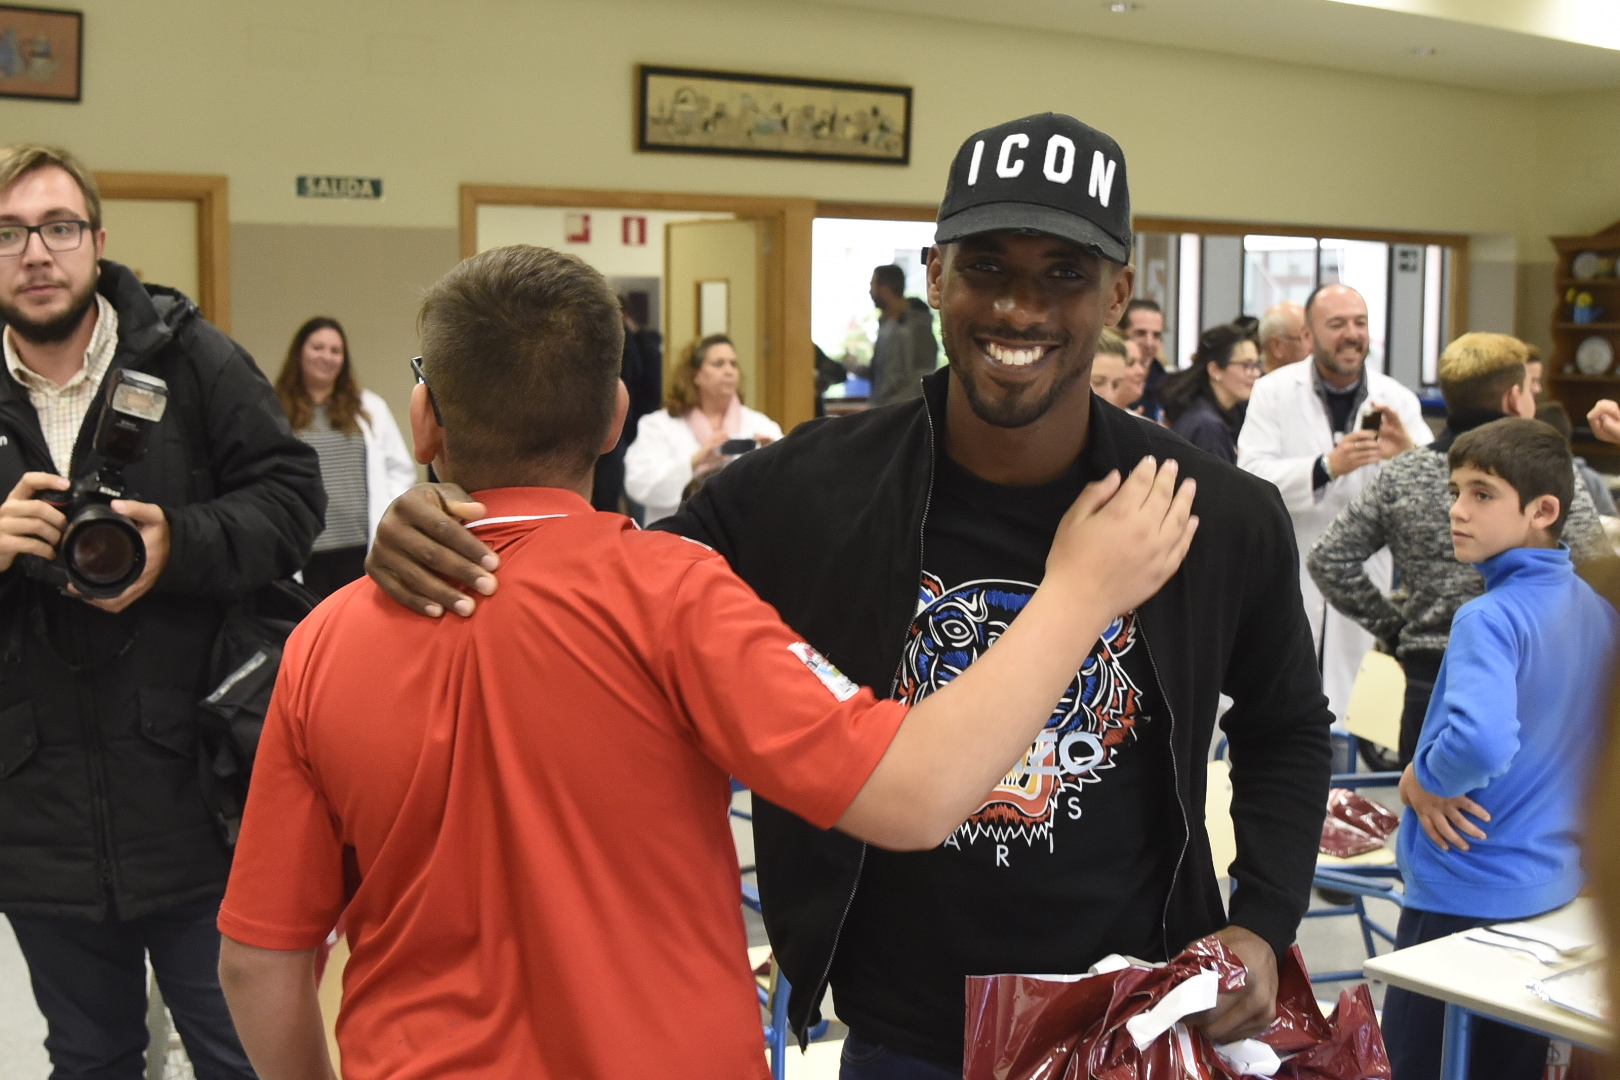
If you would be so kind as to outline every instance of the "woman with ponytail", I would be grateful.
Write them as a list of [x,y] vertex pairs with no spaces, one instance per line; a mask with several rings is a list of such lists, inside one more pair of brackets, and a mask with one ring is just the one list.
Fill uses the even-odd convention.
[[1221,324],[1203,332],[1191,367],[1162,379],[1157,392],[1172,430],[1198,447],[1234,465],[1237,459],[1237,440],[1249,398],[1262,369],[1258,348],[1252,336],[1235,324]]

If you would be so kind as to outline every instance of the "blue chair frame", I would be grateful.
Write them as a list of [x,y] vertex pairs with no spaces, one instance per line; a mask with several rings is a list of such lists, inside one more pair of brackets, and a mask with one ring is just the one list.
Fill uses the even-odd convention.
[[[1404,906],[1403,891],[1399,888],[1400,872],[1395,866],[1319,866],[1313,877],[1314,888],[1345,893],[1352,897],[1351,903],[1306,911],[1305,918],[1321,918],[1352,915],[1357,918],[1368,959],[1376,955],[1374,937],[1380,938],[1392,945],[1396,942],[1394,934],[1368,916],[1365,906],[1366,898],[1384,899],[1400,907]],[[1385,787],[1398,785],[1401,773],[1396,771],[1364,772],[1353,771],[1331,775],[1330,786],[1353,789],[1364,787]],[[1363,976],[1359,969],[1311,974],[1312,983],[1322,983],[1360,980]],[[1349,733],[1333,732],[1333,737],[1344,739],[1347,743],[1351,768],[1356,769],[1359,763],[1359,738]]]
[[[1368,959],[1376,956],[1375,937],[1394,945],[1395,935],[1368,916],[1365,906],[1366,898],[1387,900],[1399,907],[1404,906],[1403,893],[1399,887],[1400,873],[1395,866],[1337,866],[1325,867],[1318,865],[1313,876],[1313,887],[1348,894],[1352,897],[1351,903],[1308,910],[1304,918],[1357,917]],[[1331,774],[1329,786],[1347,788],[1394,786],[1398,784],[1401,772],[1352,772]],[[1364,978],[1360,969],[1315,973],[1310,976],[1311,983],[1354,981]],[[1350,733],[1334,731],[1332,737],[1346,740],[1352,769],[1359,763],[1359,739]],[[1224,736],[1216,746],[1216,759],[1225,759],[1229,743]]]
[[[760,1006],[768,1016],[763,1029],[769,1057],[772,1080],[785,1080],[786,1053],[792,1033],[786,1016],[792,985],[773,958],[769,987],[756,986]],[[741,903],[758,914],[762,912],[757,885],[741,881]],[[825,1037],[829,1027],[828,1021],[822,1019],[809,1030],[809,1041],[813,1042]],[[732,806],[729,811],[731,818],[752,822],[752,814]],[[731,784],[732,796],[747,789],[733,778]],[[757,872],[755,865],[741,866],[741,874],[746,875]]]

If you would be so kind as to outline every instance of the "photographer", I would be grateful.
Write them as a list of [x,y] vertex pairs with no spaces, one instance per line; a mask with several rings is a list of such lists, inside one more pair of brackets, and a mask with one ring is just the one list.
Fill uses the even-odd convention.
[[[209,664],[228,603],[301,567],[322,521],[324,500],[315,452],[294,437],[270,386],[250,358],[174,289],[143,286],[128,268],[99,259],[106,246],[95,182],[85,167],[65,151],[20,144],[0,150],[0,320],[6,370],[0,387],[0,573],[0,907],[12,924],[47,1025],[53,1076],[140,1076],[144,1070],[147,957],[199,1077],[252,1077],[218,987],[216,914],[230,867],[230,851],[204,799],[198,746],[198,702],[211,690]],[[88,514],[99,528],[67,531]]]

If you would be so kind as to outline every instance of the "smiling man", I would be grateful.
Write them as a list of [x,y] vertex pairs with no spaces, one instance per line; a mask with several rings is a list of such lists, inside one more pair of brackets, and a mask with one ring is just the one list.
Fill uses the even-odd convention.
[[[842,1074],[848,1079],[961,1076],[965,975],[1015,971],[1080,972],[1113,951],[1158,960],[1217,930],[1251,970],[1249,989],[1224,996],[1203,1023],[1218,1041],[1258,1032],[1274,1012],[1277,954],[1291,942],[1307,902],[1327,787],[1327,718],[1299,593],[1290,521],[1274,489],[1093,396],[1088,379],[1101,329],[1117,322],[1132,293],[1130,205],[1123,156],[1113,139],[1069,117],[1045,113],[974,134],[954,159],[929,266],[929,302],[940,310],[948,368],[925,379],[923,399],[802,426],[785,440],[738,460],[660,526],[713,546],[784,619],[850,677],[914,704],[947,683],[983,654],[1029,601],[1042,578],[1057,523],[1087,482],[1150,456],[1176,459],[1196,481],[1200,530],[1182,567],[1157,595],[1107,628],[1025,759],[937,849],[897,854],[815,826],[755,796],[755,844],[765,919],[778,962],[794,986],[789,1018],[800,1033],[812,1022],[829,982],[849,1029]],[[382,525],[369,569],[393,597],[425,614],[473,613],[475,602],[433,572],[490,594],[499,560],[452,519],[484,514],[458,491],[422,486],[398,500]],[[1236,702],[1222,721],[1233,750],[1237,885],[1228,924],[1203,822],[1205,757],[1222,691]]]
[[[1308,552],[1335,519],[1376,478],[1383,462],[1412,447],[1430,444],[1434,436],[1423,418],[1420,403],[1412,390],[1367,364],[1371,343],[1366,301],[1353,287],[1330,283],[1315,290],[1304,305],[1306,328],[1313,346],[1309,361],[1288,365],[1262,378],[1255,386],[1238,440],[1238,466],[1276,484],[1291,515],[1300,552]],[[1323,684],[1334,716],[1342,718],[1362,659],[1374,644],[1373,636],[1345,614],[1329,606],[1304,565],[1299,566],[1301,588],[1321,662]],[[1386,548],[1366,561],[1368,577],[1385,593],[1391,588],[1392,560]]]

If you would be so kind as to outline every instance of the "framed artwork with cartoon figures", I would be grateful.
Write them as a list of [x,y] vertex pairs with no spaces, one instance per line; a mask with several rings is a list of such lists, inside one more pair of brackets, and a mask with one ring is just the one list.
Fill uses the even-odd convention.
[[742,155],[908,165],[910,155],[912,90],[908,87],[641,65],[638,69],[639,93],[636,141],[637,151]]
[[81,99],[83,15],[80,11],[0,5],[0,97],[8,97],[77,102]]

